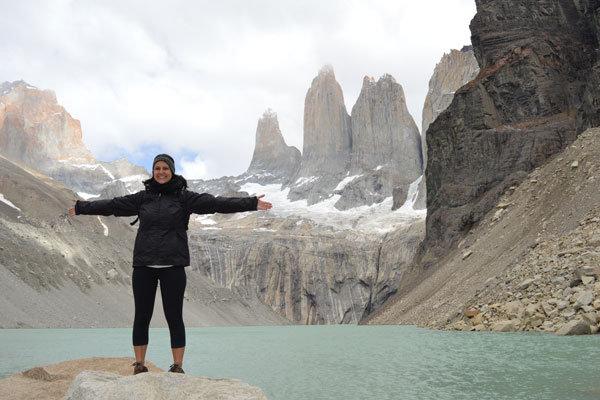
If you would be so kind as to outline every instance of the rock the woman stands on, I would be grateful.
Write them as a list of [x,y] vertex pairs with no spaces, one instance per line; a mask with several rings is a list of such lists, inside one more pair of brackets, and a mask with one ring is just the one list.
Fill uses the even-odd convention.
[[271,209],[273,204],[260,200],[264,196],[241,198],[216,197],[205,193],[201,194],[187,190],[187,181],[181,176],[175,174],[175,166],[173,158],[166,154],[158,154],[153,161],[153,177],[145,181],[145,190],[134,194],[105,200],[87,201],[75,201],[75,205],[69,209],[69,215],[95,215],[138,216],[139,226],[134,247],[132,283],[135,308],[135,315],[133,327],[133,344],[136,361],[133,365],[135,374],[148,371],[144,364],[149,339],[148,332],[154,306],[156,291],[159,280],[164,312],[169,328],[173,361],[169,371],[183,373],[182,364],[186,341],[184,324],[182,315],[184,294],[186,283],[185,267],[190,266],[190,260],[187,233],[189,219],[191,214],[230,213]]

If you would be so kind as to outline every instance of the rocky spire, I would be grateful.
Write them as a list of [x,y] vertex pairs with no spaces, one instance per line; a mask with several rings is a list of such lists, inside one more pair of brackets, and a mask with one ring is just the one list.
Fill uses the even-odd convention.
[[313,174],[325,172],[333,174],[346,172],[348,165],[351,146],[351,136],[350,117],[347,112],[341,87],[335,78],[332,66],[325,66],[319,72],[318,76],[314,79],[305,99],[303,152],[301,172],[303,176],[309,176]]
[[475,78],[479,71],[479,66],[475,57],[472,46],[465,46],[460,50],[452,49],[449,54],[444,54],[442,58],[435,68],[432,76],[429,82],[429,89],[425,101],[422,114],[422,131],[424,135],[430,125],[437,117],[441,112],[445,110],[452,101],[457,90]]
[[381,202],[395,193],[404,193],[404,198],[400,202],[404,202],[410,184],[422,174],[422,162],[420,136],[417,126],[408,111],[403,90],[391,75],[386,74],[377,81],[365,76],[361,92],[352,110],[352,143],[351,162],[348,180],[336,193],[341,195],[335,206],[339,209],[344,209]]
[[351,174],[360,173],[388,166],[411,182],[418,178],[422,172],[422,167],[419,131],[412,117],[409,113],[406,104],[405,96],[402,88],[391,75],[385,74],[377,82],[372,78],[364,77],[361,92],[352,110],[352,141]]
[[345,106],[341,87],[335,78],[332,66],[325,66],[319,72],[318,76],[314,78],[305,98],[304,123],[304,137],[302,158],[300,170],[294,179],[294,183],[305,178],[317,177],[311,181],[311,184],[297,190],[293,188],[290,192],[290,199],[307,198],[310,205],[329,195],[348,170],[350,161],[351,143],[351,122]]
[[296,172],[300,164],[301,155],[299,150],[295,147],[286,145],[285,141],[280,130],[276,113],[269,109],[262,116],[259,120],[257,126],[255,147],[251,163],[248,169],[247,173],[260,174],[268,173],[278,178],[288,178]]

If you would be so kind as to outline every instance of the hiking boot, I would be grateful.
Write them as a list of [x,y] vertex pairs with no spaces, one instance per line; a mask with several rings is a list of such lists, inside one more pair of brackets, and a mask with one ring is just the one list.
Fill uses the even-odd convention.
[[168,372],[177,373],[184,373],[184,371],[179,364],[172,364]]
[[148,368],[143,365],[145,364],[136,361],[131,365],[135,367],[134,368],[133,374],[135,375],[139,373],[148,372]]

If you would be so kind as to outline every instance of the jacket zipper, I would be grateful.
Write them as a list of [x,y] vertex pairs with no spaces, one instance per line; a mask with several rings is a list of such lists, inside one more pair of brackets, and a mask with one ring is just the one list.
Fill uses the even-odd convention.
[[[158,207],[158,213],[159,223],[162,223],[162,221],[160,221],[161,215],[161,193],[158,193],[159,202]],[[159,261],[160,253],[160,248],[159,244],[161,243],[157,243],[156,250],[155,264],[159,264],[158,259]]]

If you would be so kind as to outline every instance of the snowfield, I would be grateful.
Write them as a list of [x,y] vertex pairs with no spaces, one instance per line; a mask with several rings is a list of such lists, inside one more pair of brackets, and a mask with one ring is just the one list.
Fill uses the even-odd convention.
[[334,205],[341,195],[334,195],[322,202],[309,206],[306,200],[290,201],[287,197],[290,188],[282,190],[279,184],[262,185],[255,183],[246,183],[240,189],[247,192],[251,195],[265,195],[264,200],[272,203],[273,207],[268,213],[281,218],[292,217],[307,219],[321,225],[330,226],[339,230],[349,229],[380,234],[384,234],[391,231],[400,226],[411,224],[425,218],[427,210],[414,210],[413,206],[418,194],[417,188],[421,177],[411,184],[405,204],[397,210],[392,211],[392,197],[386,198],[383,202],[369,206],[362,206],[342,211],[336,209]]

